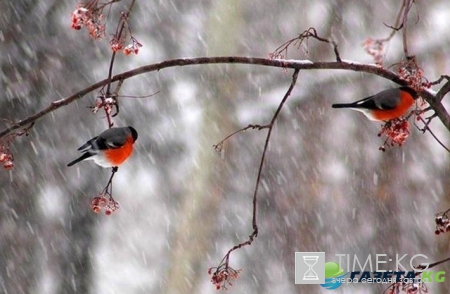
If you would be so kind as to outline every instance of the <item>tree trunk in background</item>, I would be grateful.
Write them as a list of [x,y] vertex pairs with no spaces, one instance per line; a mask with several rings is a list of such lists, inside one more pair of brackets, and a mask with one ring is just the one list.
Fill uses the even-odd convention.
[[[208,278],[207,269],[202,266],[209,252],[215,248],[213,240],[217,237],[211,234],[216,231],[219,208],[224,199],[224,192],[228,179],[227,158],[223,159],[211,146],[235,130],[232,123],[233,115],[233,101],[239,86],[239,82],[236,78],[234,68],[232,76],[228,76],[225,67],[212,66],[206,73],[206,82],[201,86],[205,88],[199,90],[200,96],[198,97],[202,106],[202,117],[198,136],[199,140],[193,166],[185,184],[186,192],[182,197],[175,231],[171,241],[172,247],[170,253],[170,267],[167,278],[167,288],[165,292],[176,294],[200,292],[199,287]],[[239,9],[240,1],[234,0],[225,2],[218,2],[212,8],[210,13],[211,17],[207,25],[208,36],[207,45],[208,55],[212,56],[223,55],[232,55],[238,52],[235,47],[236,37],[239,33],[240,21]],[[227,148],[226,156],[231,156],[231,151]]]
[[38,244],[37,236],[39,229],[36,222],[31,220],[36,220],[36,211],[29,208],[34,206],[35,198],[31,197],[26,201],[17,197],[16,190],[20,184],[23,195],[27,195],[24,188],[30,188],[27,184],[19,180],[9,183],[6,181],[1,181],[2,187],[0,191],[4,195],[1,200],[0,227],[0,292],[6,293],[29,294],[32,289],[36,287],[36,279],[37,274],[36,270],[37,256],[37,252],[34,250]]
[[[79,132],[72,132],[71,125],[82,126],[78,113],[64,117],[65,125],[59,122],[60,112],[39,121],[31,131],[29,136],[18,138],[12,143],[11,150],[15,158],[15,168],[8,172],[0,169],[0,293],[16,294],[27,293],[88,293],[92,274],[91,269],[89,251],[92,246],[94,227],[92,214],[88,209],[88,201],[79,196],[82,190],[88,191],[95,183],[71,189],[69,182],[64,175],[69,152],[60,144]],[[1,130],[8,125],[4,120],[14,121],[36,112],[60,96],[73,90],[74,85],[68,81],[78,79],[82,82],[87,75],[84,63],[74,61],[91,58],[93,54],[79,49],[84,45],[73,44],[63,49],[64,53],[55,53],[54,49],[60,47],[68,33],[69,27],[56,30],[65,2],[55,1],[41,2],[26,0],[0,2],[0,11],[5,12],[2,16],[2,52],[8,57],[0,60],[2,77],[1,84],[3,90],[0,102],[0,124]],[[47,214],[46,204],[52,206],[61,203],[57,217]],[[48,187],[52,188],[50,194],[45,192]],[[62,71],[65,79],[60,78]]]

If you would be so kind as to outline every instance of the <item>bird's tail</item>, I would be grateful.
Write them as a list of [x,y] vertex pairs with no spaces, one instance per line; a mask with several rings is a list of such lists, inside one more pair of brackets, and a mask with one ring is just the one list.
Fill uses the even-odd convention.
[[91,152],[87,152],[85,153],[78,158],[73,161],[67,164],[69,165],[66,166],[70,166],[69,167],[73,165],[90,157],[94,155],[95,154],[89,153]]
[[338,104],[332,104],[332,108],[358,108],[358,105],[354,103],[342,103]]

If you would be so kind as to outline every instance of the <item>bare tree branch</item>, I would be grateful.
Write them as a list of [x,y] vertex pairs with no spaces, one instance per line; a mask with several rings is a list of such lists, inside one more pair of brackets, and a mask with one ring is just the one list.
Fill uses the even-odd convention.
[[266,138],[265,143],[261,157],[257,178],[253,195],[252,208],[252,226],[253,230],[246,241],[240,243],[232,247],[225,255],[218,267],[215,267],[215,271],[212,276],[219,276],[221,271],[226,271],[233,270],[229,265],[230,254],[234,251],[248,245],[251,245],[256,237],[258,236],[257,215],[257,208],[258,192],[262,174],[264,164],[266,155],[268,148],[271,135],[274,125],[282,108],[287,100],[290,96],[293,89],[295,87],[300,69],[295,69],[292,79],[291,83],[283,98],[273,116],[270,123],[266,125],[260,126],[254,126],[250,125],[245,128],[239,130],[228,136],[225,140],[240,131],[251,128],[261,129],[268,128],[268,132]]
[[[297,60],[287,60],[263,58],[247,57],[226,56],[224,57],[210,57],[188,58],[175,59],[140,67],[129,71],[118,74],[109,79],[102,80],[74,94],[62,99],[53,102],[46,108],[30,116],[19,121],[8,128],[0,132],[0,139],[9,134],[31,124],[46,115],[85,96],[91,92],[108,84],[108,83],[126,79],[142,74],[177,66],[183,66],[207,64],[247,64],[283,68],[288,68],[302,70],[308,70],[317,69],[321,70],[330,69],[336,69],[370,73],[384,78],[400,85],[407,86],[406,82],[393,72],[377,66],[348,61],[336,62],[316,62]],[[434,95],[427,91],[422,91],[420,94],[430,105],[446,128],[450,131],[450,116],[440,101],[438,101]]]
[[445,78],[447,81],[444,85],[438,92],[436,95],[436,101],[437,101],[441,102],[444,96],[449,92],[450,92],[450,76],[446,75],[443,75],[436,81],[429,84],[434,85],[441,83]]

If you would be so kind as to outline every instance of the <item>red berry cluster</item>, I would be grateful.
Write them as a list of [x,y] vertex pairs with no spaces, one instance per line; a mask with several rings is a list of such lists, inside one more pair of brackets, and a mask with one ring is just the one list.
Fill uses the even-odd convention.
[[450,211],[446,211],[446,212],[436,214],[435,220],[436,224],[436,228],[435,233],[437,235],[442,234],[440,233],[450,232],[450,218],[449,220],[447,213]]
[[383,125],[381,130],[378,135],[379,136],[383,135],[383,134],[387,136],[387,138],[383,145],[379,148],[381,151],[385,151],[387,147],[398,145],[400,148],[404,144],[410,134],[410,129],[409,131],[410,126],[407,118],[397,118],[387,122]]
[[377,66],[382,66],[384,54],[385,54],[384,45],[386,41],[384,40],[374,40],[370,38],[368,38],[363,42],[363,47],[366,52],[373,57],[375,62]]
[[25,128],[20,131],[10,134],[7,135],[1,139],[0,140],[0,164],[3,164],[3,167],[8,170],[13,168],[14,166],[14,159],[13,155],[10,150],[10,147],[15,138],[25,135],[26,136],[30,135],[29,134],[30,129],[34,126],[34,122],[32,124]]
[[126,55],[134,54],[137,55],[139,50],[142,46],[142,44],[138,42],[135,38],[132,38],[132,43],[127,45],[123,50],[123,53]]
[[119,38],[115,36],[114,35],[110,42],[110,48],[115,52],[121,52],[119,51],[123,50],[124,45],[123,44],[124,41],[123,40],[119,40]]
[[105,24],[102,23],[103,19],[103,15],[100,9],[94,9],[96,8],[91,9],[84,7],[79,7],[72,12],[72,22],[71,27],[76,30],[80,30],[84,25],[88,29],[90,36],[95,39],[102,39],[105,35]]
[[223,263],[216,268],[215,267],[209,268],[208,273],[211,277],[211,281],[215,286],[217,290],[223,289],[227,289],[227,285],[232,286],[232,282],[230,281],[237,279],[239,274],[242,270],[241,269],[237,270],[233,269],[234,268],[229,267],[227,263]]
[[111,114],[113,106],[117,104],[116,100],[112,97],[105,98],[99,97],[97,99],[96,97],[95,105],[92,107],[90,107],[92,112],[95,113],[97,113],[99,109],[103,108],[107,114]]
[[110,48],[115,52],[121,52],[126,55],[134,54],[138,54],[139,50],[143,45],[137,41],[134,37],[131,37],[131,43],[127,45],[125,45],[123,40],[119,40],[115,35],[110,42]]
[[424,71],[418,66],[414,57],[411,57],[404,61],[400,64],[398,71],[400,77],[407,82],[410,87],[419,92],[426,88],[428,88],[432,85],[424,78]]
[[[84,25],[87,29],[91,37],[98,40],[106,36],[106,26],[104,22],[104,15],[101,13],[106,6],[111,5],[118,1],[113,1],[105,3],[100,3],[99,0],[92,0],[88,3],[79,5],[72,13],[72,22],[71,27],[76,30],[80,30]],[[142,46],[132,35],[127,22],[127,14],[122,13],[122,26],[118,26],[117,30],[110,41],[110,48],[115,52],[123,52],[125,55],[138,54],[139,50]],[[124,36],[128,34],[131,35],[131,40],[129,44],[126,44]],[[124,27],[128,28],[128,33],[122,31]]]
[[94,197],[91,201],[90,207],[95,213],[99,213],[102,209],[105,209],[105,213],[106,215],[110,215],[110,214],[118,209],[119,209],[119,203],[112,198],[113,197],[106,198],[104,194],[100,194],[100,196]]
[[12,169],[14,166],[13,159],[13,155],[10,153],[9,148],[8,148],[4,146],[0,146],[0,164],[3,164],[3,167],[6,169]]

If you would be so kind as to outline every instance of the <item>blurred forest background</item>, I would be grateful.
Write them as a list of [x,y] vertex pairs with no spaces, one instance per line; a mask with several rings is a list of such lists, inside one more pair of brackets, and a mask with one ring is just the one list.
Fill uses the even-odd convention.
[[[238,65],[210,65],[172,68],[126,80],[121,95],[148,95],[160,90],[156,96],[144,99],[122,98],[116,126],[133,125],[139,132],[135,153],[120,169],[114,181],[114,195],[122,207],[112,215],[94,214],[89,207],[90,199],[98,195],[111,173],[87,161],[69,169],[66,164],[77,156],[76,147],[107,128],[103,113],[93,115],[87,107],[93,105],[96,92],[39,120],[28,137],[18,138],[11,147],[16,160],[14,169],[0,171],[0,293],[16,294],[27,293],[217,293],[207,274],[208,267],[217,266],[229,247],[246,239],[251,232],[251,200],[266,131],[248,131],[235,136],[226,143],[223,157],[211,147],[232,132],[247,125],[268,123],[289,85],[292,73],[275,68]],[[228,291],[232,293],[330,293],[317,285],[294,286],[294,251],[326,251],[328,262],[335,253],[356,254],[364,259],[368,254],[424,254],[434,261],[450,256],[448,235],[434,235],[434,214],[450,207],[450,157],[429,134],[423,135],[415,129],[404,147],[377,151],[383,140],[377,136],[381,124],[368,121],[360,113],[330,109],[333,102],[348,102],[365,97],[395,85],[376,76],[346,71],[301,71],[297,85],[279,117],[268,152],[259,195],[259,235],[254,244],[232,254],[230,266],[243,269],[240,277]],[[170,0],[166,1],[137,1],[130,20],[133,35],[144,45],[138,56],[117,55],[114,72],[119,73],[139,66],[180,57],[231,55],[265,57],[280,45],[310,27],[315,27],[321,36],[336,38],[342,59],[373,63],[361,46],[366,38],[385,38],[392,31],[382,23],[393,25],[402,1],[249,0],[205,1]],[[111,53],[106,41],[93,41],[85,32],[70,29],[70,16],[78,2],[63,0],[2,0],[0,4],[0,62],[1,66],[0,129],[7,128],[8,121],[17,121],[107,76]],[[417,1],[409,16],[409,48],[430,81],[449,73],[450,7],[448,0]],[[288,58],[330,62],[334,57],[330,46],[310,40],[308,49],[290,50]],[[403,55],[400,33],[388,44],[385,65],[400,62]],[[342,285],[338,293],[381,293],[387,285]],[[124,11],[128,1],[121,1],[111,14],[107,35],[114,32],[119,11]],[[436,119],[430,127],[446,145],[450,144],[448,133]],[[430,293],[450,293],[450,282],[428,284]],[[450,272],[450,263],[438,268]]]

